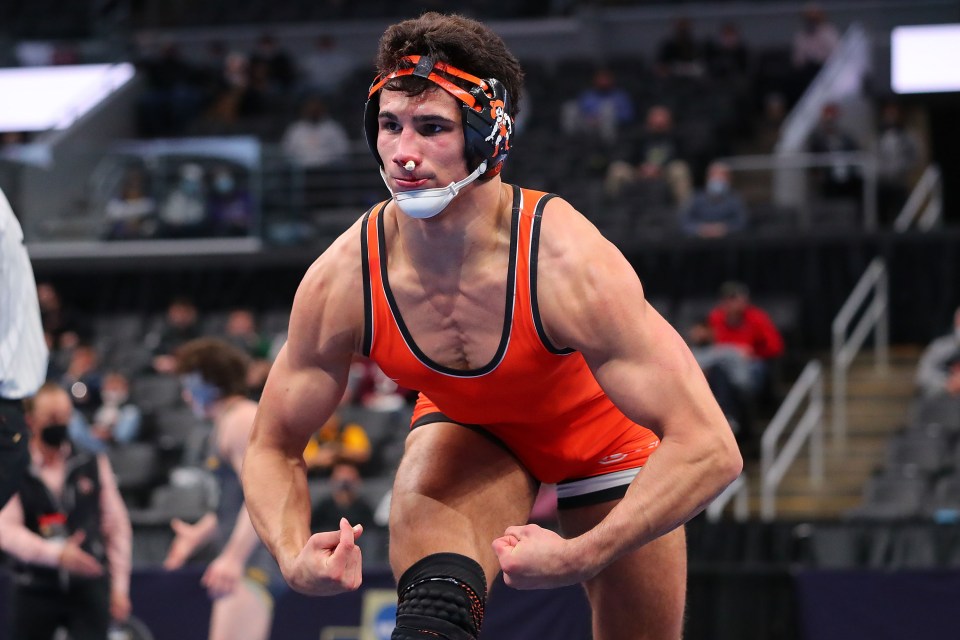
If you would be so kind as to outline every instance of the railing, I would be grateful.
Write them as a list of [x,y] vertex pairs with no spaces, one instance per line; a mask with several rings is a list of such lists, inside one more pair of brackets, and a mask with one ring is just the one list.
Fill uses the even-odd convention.
[[[824,397],[822,365],[815,360],[808,363],[764,432],[761,441],[761,518],[766,521],[774,520],[776,514],[775,499],[777,487],[806,442],[810,440],[810,480],[817,485],[821,485],[824,475],[824,443],[823,431]],[[796,417],[795,425],[779,453],[776,446],[781,436],[788,428]],[[798,417],[803,401],[807,401],[803,413]]]
[[[888,360],[889,340],[888,277],[884,262],[879,258],[874,258],[854,288],[832,323],[832,404],[833,412],[832,421],[834,441],[842,445],[846,439],[846,383],[848,369],[870,332],[874,329],[874,352],[875,362],[878,367],[886,367]],[[857,313],[862,310],[862,316],[848,337],[847,332]],[[864,308],[864,301],[873,292],[872,301]]]
[[918,228],[924,231],[929,231],[939,222],[942,212],[942,178],[939,169],[934,165],[930,165],[925,170],[894,222],[894,229],[898,232],[905,232],[915,223]]
[[[803,177],[803,183],[806,184],[805,171],[809,169],[828,169],[842,164],[862,177],[862,204],[860,226],[868,231],[877,228],[877,170],[875,154],[858,151],[823,153],[801,152],[732,156],[721,159],[734,171],[769,172],[776,182],[776,177],[785,172],[791,172]],[[816,204],[806,193],[807,187],[797,188],[792,204],[798,208],[800,212],[798,223],[801,228],[808,229],[814,227],[811,210]]]
[[746,521],[749,515],[749,491],[746,474],[743,473],[722,491],[705,510],[707,520],[711,522],[718,521],[727,505],[732,500],[734,504],[734,519],[739,522]]

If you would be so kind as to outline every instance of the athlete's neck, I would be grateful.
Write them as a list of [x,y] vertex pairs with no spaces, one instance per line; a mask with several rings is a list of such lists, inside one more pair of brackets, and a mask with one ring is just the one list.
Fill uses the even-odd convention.
[[498,176],[485,183],[477,183],[457,197],[444,211],[434,218],[425,220],[414,219],[404,215],[394,204],[390,208],[392,220],[386,223],[397,230],[396,245],[414,267],[429,269],[438,274],[455,265],[461,268],[469,263],[482,257],[502,242],[501,234],[505,233],[509,240],[509,224],[512,201],[510,187],[502,183]]

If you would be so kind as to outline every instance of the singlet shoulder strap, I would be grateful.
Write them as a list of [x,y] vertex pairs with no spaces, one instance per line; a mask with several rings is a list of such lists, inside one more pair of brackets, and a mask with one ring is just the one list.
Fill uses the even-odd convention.
[[[369,357],[371,351],[374,327],[373,316],[373,308],[371,278],[371,259],[370,255],[371,237],[370,222],[371,216],[375,219],[379,218],[388,201],[384,201],[368,210],[363,217],[361,228],[361,250],[364,314],[363,336],[361,346],[361,351],[364,356]],[[376,247],[376,235],[372,244]]]
[[529,277],[529,284],[531,311],[535,328],[542,344],[548,351],[557,355],[567,355],[573,353],[573,349],[558,347],[552,343],[545,332],[539,310],[537,280],[538,272],[538,259],[542,218],[546,206],[549,201],[557,197],[554,193],[544,193],[536,202],[532,217],[531,225]]

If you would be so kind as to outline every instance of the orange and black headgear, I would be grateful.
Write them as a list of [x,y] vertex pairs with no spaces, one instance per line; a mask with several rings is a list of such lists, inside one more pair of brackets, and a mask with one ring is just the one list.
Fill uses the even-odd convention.
[[[402,59],[408,65],[389,74],[377,76],[370,87],[364,113],[364,125],[366,141],[375,158],[383,167],[383,161],[377,150],[379,96],[385,84],[395,78],[410,75],[429,80],[456,98],[460,101],[468,171],[473,172],[482,162],[487,161],[487,168],[480,178],[491,178],[499,173],[509,152],[513,128],[509,98],[504,85],[495,78],[482,79],[443,62],[435,61],[428,56],[410,55]],[[466,83],[470,88],[463,88],[458,82]]]

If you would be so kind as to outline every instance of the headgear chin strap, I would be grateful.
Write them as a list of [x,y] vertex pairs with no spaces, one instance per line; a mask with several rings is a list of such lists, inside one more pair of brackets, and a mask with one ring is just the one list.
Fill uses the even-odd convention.
[[[405,214],[415,219],[427,219],[435,216],[445,209],[458,194],[460,190],[476,180],[486,169],[487,164],[485,160],[469,175],[460,181],[452,182],[446,187],[424,189],[395,193],[391,192],[396,203]],[[386,174],[381,167],[380,172],[385,184],[390,189]]]
[[[410,75],[429,80],[462,102],[461,109],[467,166],[473,173],[486,161],[486,167],[478,176],[482,178],[490,178],[500,173],[504,162],[509,152],[513,128],[509,97],[503,84],[495,78],[482,79],[442,62],[435,61],[428,56],[410,55],[402,59],[410,65],[386,75],[378,75],[371,84],[364,113],[365,135],[368,146],[382,168],[384,163],[377,150],[379,95],[385,85],[395,78]],[[467,90],[456,84],[456,80],[468,83],[471,87]]]

